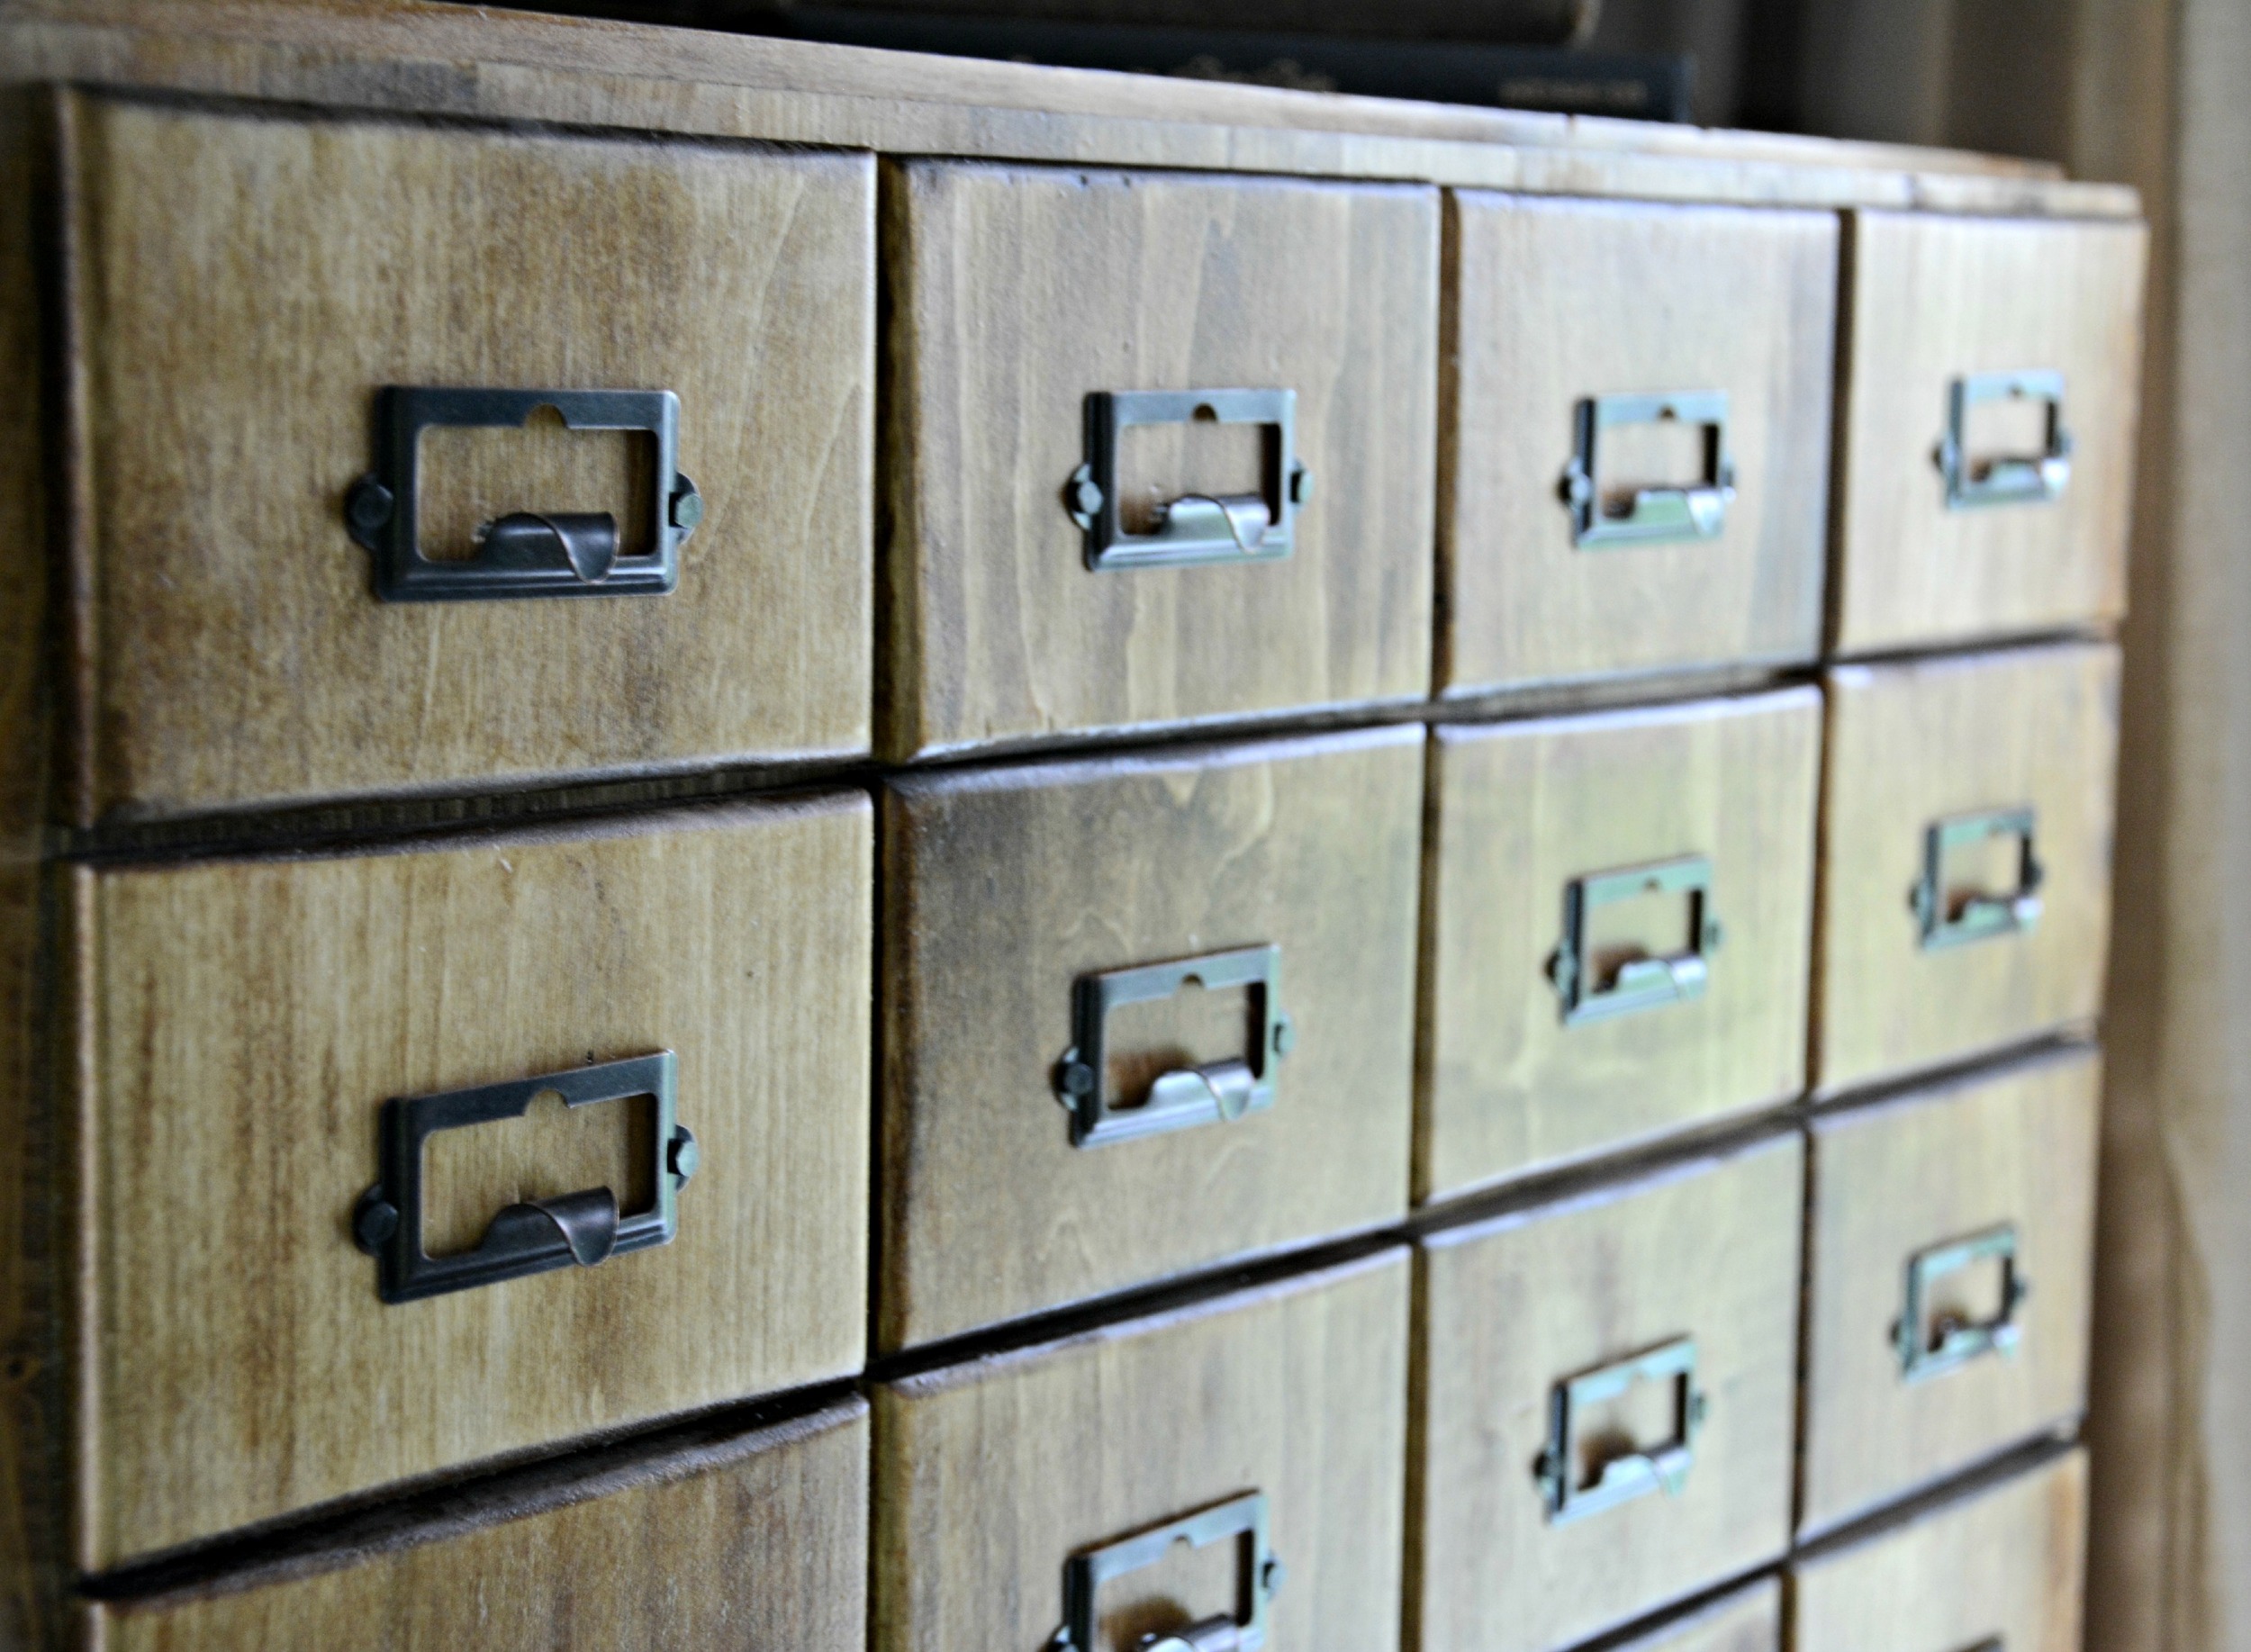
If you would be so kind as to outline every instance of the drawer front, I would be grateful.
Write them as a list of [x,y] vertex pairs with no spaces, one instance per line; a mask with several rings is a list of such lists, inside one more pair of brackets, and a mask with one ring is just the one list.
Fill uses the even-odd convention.
[[1841,392],[1838,582],[1832,601],[1835,647],[1845,654],[2030,632],[2124,614],[2125,556],[2135,459],[2147,232],[2144,225],[1863,212],[1849,217],[1849,315]]
[[1618,1652],[1780,1652],[1782,1602],[1780,1583],[1770,1579],[1745,1589],[1665,1628],[1624,1644]]
[[1422,1396],[1408,1585],[1417,1591],[1421,1646],[1432,1652],[1547,1652],[1594,1636],[1778,1556],[1787,1541],[1791,1501],[1803,1148],[1794,1135],[1556,1205],[1438,1235],[1424,1242],[1417,1304]]
[[943,775],[897,781],[886,795],[880,1341],[886,1349],[918,1343],[1248,1253],[1399,1220],[1406,1208],[1424,746],[1416,728],[1168,754]]
[[[274,860],[77,873],[91,1063],[79,1123],[89,1160],[80,1435],[86,1443],[79,1559],[93,1567],[386,1484],[712,1403],[850,1374],[864,1358],[872,809],[856,795],[801,805],[737,808],[360,858]],[[590,1082],[583,1065],[673,1052],[675,1122],[694,1142],[683,1161],[647,1072],[617,1074],[618,1106],[515,1102],[481,1115],[465,1098],[386,1105],[514,1080],[563,1091]],[[418,1229],[429,1256],[562,1263],[520,1277],[420,1274],[431,1295],[387,1301],[393,1274],[355,1244],[356,1231],[393,1257]],[[411,1117],[430,1129],[421,1151],[391,1157],[384,1133]],[[651,1248],[648,1211],[671,1188],[673,1237]],[[598,1188],[611,1189],[610,1254],[602,1258]]]
[[2080,1652],[2088,1477],[2085,1453],[2075,1450],[2047,1466],[1965,1497],[1858,1544],[1796,1563],[1790,1582],[1791,1647],[1802,1652]]
[[1448,473],[1442,485],[1442,689],[1450,692],[1740,660],[1810,660],[1820,646],[1839,232],[1834,214],[1550,199],[1460,191],[1450,196]]
[[1745,699],[1486,727],[1440,727],[1436,738],[1425,1077],[1417,1146],[1417,1197],[1430,1199],[1560,1164],[1798,1093],[1804,1079],[1821,710],[1815,691],[1797,690]]
[[875,1393],[875,1652],[983,1652],[1001,1647],[1134,1652],[1144,1636],[1259,1612],[1272,1652],[1386,1652],[1397,1647],[1406,1428],[1408,1272],[1405,1252],[1397,1251],[1201,1306],[1095,1331],[1060,1343],[888,1385]]
[[1819,1530],[2075,1416],[2085,1407],[2101,1061],[2092,1052],[2079,1051],[2001,1076],[1819,1120],[1813,1127],[1802,1529]]
[[[224,113],[78,100],[66,160],[79,362],[81,636],[92,651],[76,809],[86,821],[597,772],[619,773],[868,749],[871,699],[874,172],[868,158]],[[519,429],[445,426],[476,414],[464,398],[429,403],[411,476],[377,447],[384,387],[674,393],[678,471],[692,480],[702,519],[675,548],[675,588],[610,594],[657,552],[651,513],[679,514],[648,433],[564,429],[540,414]],[[510,556],[552,565],[547,600],[480,583],[475,600],[381,600],[377,585],[411,526],[424,559],[401,591],[446,597]],[[566,513],[611,518],[619,560],[601,580],[580,580],[538,523]],[[356,479],[378,471],[391,483],[391,512],[355,544]],[[601,573],[600,530],[574,541],[588,574]],[[574,403],[574,420],[650,416]]]
[[[1429,691],[1436,404],[1438,203],[1429,188],[926,162],[886,176],[891,421],[886,438],[892,519],[881,745],[892,757],[1090,730],[1236,718],[1356,701],[1418,700]],[[1134,401],[1131,393],[1255,392],[1249,400]],[[1095,429],[1104,405],[1120,423],[1108,436]],[[1290,398],[1287,442],[1278,398]]]
[[1878,667],[1840,667],[1830,673],[1822,880],[1817,940],[1815,1083],[1825,1093],[1948,1062],[2093,1018],[2100,1009],[2109,934],[2119,682],[2119,651],[2106,645],[2072,645]]
[[511,1478],[503,1491],[457,1498],[422,1526],[393,1525],[365,1543],[230,1591],[88,1607],[89,1639],[106,1652],[231,1652],[248,1647],[378,1646],[399,1652],[450,1652],[471,1646],[494,1652],[609,1652],[620,1647],[749,1646],[838,1648],[859,1645],[866,1631],[868,1425],[865,1404],[856,1401],[811,1418],[659,1452],[601,1454],[571,1484],[560,1469]]

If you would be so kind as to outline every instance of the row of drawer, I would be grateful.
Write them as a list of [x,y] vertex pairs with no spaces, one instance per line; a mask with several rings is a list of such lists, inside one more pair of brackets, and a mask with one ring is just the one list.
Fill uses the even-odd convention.
[[873,1226],[877,1347],[900,1350],[1239,1258],[1399,1224],[1410,1208],[1786,1102],[1804,1089],[1809,952],[1821,934],[1816,1047],[1823,1086],[1930,1067],[2092,1021],[2104,953],[2115,651],[2075,644],[1832,673],[1824,875],[1814,873],[1821,695],[1803,687],[1702,704],[1517,723],[1405,729],[911,777],[882,793],[881,970],[870,802],[835,794],[342,855],[79,867],[68,878],[82,1011],[74,1138],[86,1142],[84,1350],[70,1376],[94,1449],[78,1499],[81,1559],[93,1567],[447,1467],[860,1369]]
[[[1053,1652],[1217,1652],[1261,1646],[1366,1651],[1401,1644],[1432,1652],[1554,1652],[1777,1562],[1791,1551],[1802,1190],[1813,1189],[1799,1537],[2071,1425],[2083,1404],[2096,1060],[2084,1051],[1994,1078],[1816,1122],[1809,1185],[1804,1141],[1794,1133],[1602,1194],[1481,1224],[1279,1283],[875,1386],[872,1449],[857,1404],[755,1450],[703,1443],[642,1489],[470,1540],[350,1565],[331,1575],[119,1611],[114,1647],[266,1645],[255,1625],[352,1611],[361,1621],[562,1619],[632,1643],[690,1644],[725,1611],[798,1624],[774,1644],[854,1646],[853,1602],[870,1573],[878,1652],[1046,1646]],[[1849,1614],[1795,1645],[1957,1652],[1998,1634],[2011,1650],[2065,1647],[2028,1607],[2059,1608],[2049,1569],[2077,1552],[2075,1515],[2038,1541],[1948,1553],[1875,1638]],[[2076,1459],[2051,1470],[1940,1517],[1957,1530],[2076,1510]],[[1922,1268],[1931,1236],[2002,1233],[2019,1246],[1992,1275]],[[1805,1565],[1800,1608],[1851,1588],[1895,1536]],[[611,1452],[547,1492],[547,1504],[631,1483]],[[654,1610],[659,1590],[679,1602],[664,1635],[623,1634],[619,1615]]]
[[[1539,199],[1395,185],[1003,167],[829,154],[308,119],[66,95],[60,152],[70,391],[75,822],[877,751],[889,758],[1746,662],[1810,661],[1824,644],[1847,655],[2104,623],[2121,613],[2143,232],[2138,225]],[[1833,373],[1840,363],[1835,573],[1826,578]]]

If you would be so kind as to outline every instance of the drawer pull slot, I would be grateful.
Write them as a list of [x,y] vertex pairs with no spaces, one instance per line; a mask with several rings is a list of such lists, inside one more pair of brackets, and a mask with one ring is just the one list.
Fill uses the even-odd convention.
[[[1186,392],[1096,392],[1085,401],[1086,459],[1072,474],[1063,492],[1066,509],[1085,535],[1086,566],[1092,571],[1278,560],[1293,550],[1295,517],[1310,494],[1310,474],[1296,455],[1295,391],[1228,389]],[[1260,492],[1238,495],[1184,495],[1159,507],[1153,532],[1126,532],[1120,517],[1119,450],[1122,433],[1131,428],[1200,422],[1261,426],[1265,430]]]
[[[2055,371],[1987,372],[1959,376],[1950,381],[1946,430],[1933,456],[1944,480],[1947,509],[2052,501],[2062,495],[2070,479],[2074,439],[2063,421],[2064,375]],[[2045,405],[2045,433],[2041,450],[2035,454],[2005,456],[1982,461],[1972,460],[1966,448],[1968,420],[1974,407],[2009,401],[2038,402]]]
[[[378,1291],[384,1303],[399,1304],[574,1265],[591,1267],[617,1255],[666,1243],[677,1232],[677,1195],[698,1167],[695,1138],[675,1120],[676,1059],[666,1052],[456,1091],[386,1100],[379,1125],[380,1179],[362,1195],[354,1213],[354,1239],[378,1264]],[[616,1194],[606,1187],[511,1205],[493,1215],[476,1248],[460,1254],[431,1258],[424,1250],[423,1164],[428,1138],[444,1131],[522,1117],[537,1096],[552,1090],[570,1107],[653,1097],[656,1196],[650,1209],[621,1217]]]
[[[1707,856],[1691,855],[1655,863],[1575,878],[1565,886],[1562,936],[1548,967],[1561,1001],[1564,1025],[1572,1025],[1698,998],[1708,984],[1711,954],[1720,946],[1723,933],[1711,899],[1712,867]],[[1631,958],[1605,976],[1589,952],[1592,915],[1602,907],[1644,896],[1678,894],[1687,897],[1687,947],[1677,954]]]
[[[1056,1095],[1071,1115],[1071,1140],[1074,1147],[1089,1148],[1209,1124],[1228,1123],[1273,1106],[1276,1064],[1295,1044],[1295,1026],[1279,1003],[1279,947],[1262,945],[1208,953],[1179,961],[1091,973],[1073,983],[1073,1043],[1055,1069]],[[1121,1104],[1108,1094],[1107,1025],[1111,1011],[1127,1005],[1169,999],[1192,981],[1211,991],[1246,987],[1253,993],[1259,1036],[1247,1055],[1163,1072],[1139,1104]]]
[[[2035,849],[2036,810],[2023,807],[1967,814],[1935,821],[1926,828],[1921,873],[1910,893],[1910,906],[1918,921],[1921,948],[1934,950],[2034,929],[2044,907],[2039,892],[2044,874]],[[1948,891],[1946,867],[1950,853],[1998,838],[2018,839],[2017,886],[2003,894],[1975,892],[1956,898]]]
[[[1968,1237],[1930,1247],[1912,1256],[1906,1264],[1904,1302],[1891,1337],[1901,1359],[1903,1379],[1912,1384],[1944,1374],[1989,1353],[2013,1354],[2022,1341],[2022,1328],[2015,1315],[2030,1293],[2030,1282],[2017,1268],[2018,1238],[2014,1224],[2003,1224]],[[2000,1262],[1999,1307],[1990,1318],[1971,1321],[1953,1313],[1932,1313],[1934,1288],[1940,1280],[1987,1260]]]
[[[375,595],[385,602],[467,600],[530,597],[665,594],[677,584],[678,548],[702,519],[703,502],[692,482],[677,469],[678,398],[672,391],[513,390],[393,386],[377,392],[374,468],[348,491],[344,513],[350,536],[373,555]],[[553,408],[568,429],[644,431],[655,439],[655,481],[646,553],[622,555],[618,520],[607,512],[545,513],[526,509],[502,516],[482,528],[476,555],[456,561],[425,556],[417,538],[418,478],[422,432],[434,427],[520,428],[542,408]]]
[[1098,1652],[1097,1595],[1103,1584],[1160,1562],[1180,1543],[1198,1550],[1223,1540],[1234,1539],[1240,1557],[1235,1611],[1206,1619],[1181,1628],[1143,1635],[1135,1652],[1257,1652],[1266,1645],[1268,1607],[1285,1582],[1285,1567],[1270,1548],[1267,1497],[1255,1491],[1071,1557],[1063,1566],[1063,1622],[1048,1642],[1045,1652]]
[[[1551,1400],[1550,1438],[1535,1466],[1535,1476],[1546,1502],[1550,1524],[1562,1524],[1599,1512],[1654,1492],[1678,1496],[1693,1463],[1694,1439],[1706,1419],[1707,1397],[1695,1385],[1696,1349],[1694,1337],[1684,1337],[1558,1384]],[[1674,1393],[1674,1432],[1668,1440],[1607,1457],[1592,1484],[1583,1483],[1576,1467],[1580,1418],[1586,1408],[1617,1399],[1642,1382],[1668,1382]]]
[[[1576,448],[1562,477],[1559,492],[1571,513],[1574,546],[1581,548],[1714,538],[1723,531],[1729,507],[1735,496],[1735,471],[1728,439],[1728,396],[1722,390],[1690,393],[1627,393],[1582,399],[1576,407]],[[1604,432],[1619,427],[1676,422],[1701,429],[1704,472],[1698,481],[1684,485],[1636,489],[1622,512],[1605,509],[1598,461]]]

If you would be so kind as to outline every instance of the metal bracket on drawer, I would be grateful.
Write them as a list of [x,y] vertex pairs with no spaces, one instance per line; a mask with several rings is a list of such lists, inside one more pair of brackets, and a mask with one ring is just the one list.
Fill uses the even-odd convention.
[[[1957,377],[1949,383],[1946,430],[1933,456],[1944,481],[1946,506],[1950,509],[2052,501],[2060,497],[2069,482],[2074,441],[2063,422],[2064,375],[2055,371],[1987,372]],[[1977,464],[1970,459],[1966,447],[1968,416],[1974,407],[2011,400],[2036,401],[2046,404],[2046,430],[2039,454],[2002,456]]]
[[[1720,946],[1724,933],[1711,901],[1712,866],[1706,856],[1692,855],[1659,862],[1573,879],[1565,887],[1562,936],[1549,963],[1549,972],[1561,1000],[1564,1025],[1572,1025],[1697,998],[1708,985],[1710,954]],[[1686,894],[1688,898],[1686,951],[1670,956],[1633,958],[1618,967],[1606,981],[1597,979],[1588,939],[1592,913],[1604,907],[1647,895]]]
[[[1264,945],[1218,952],[1172,961],[1092,973],[1073,983],[1073,1043],[1055,1067],[1055,1093],[1071,1115],[1071,1141],[1075,1147],[1089,1148],[1208,1124],[1231,1122],[1274,1105],[1275,1065],[1295,1044],[1294,1025],[1279,1005],[1279,947]],[[1107,1023],[1111,1011],[1130,1004],[1169,999],[1192,981],[1211,991],[1247,986],[1254,993],[1257,1037],[1245,1055],[1161,1073],[1140,1103],[1121,1105],[1110,1097],[1107,1072]]]
[[[361,1196],[353,1216],[354,1239],[378,1264],[378,1289],[384,1302],[399,1304],[574,1265],[592,1266],[616,1255],[667,1243],[677,1232],[677,1194],[697,1169],[697,1143],[675,1118],[675,1056],[669,1051],[541,1076],[385,1102],[380,1122],[379,1180]],[[607,1187],[508,1205],[494,1215],[477,1248],[457,1255],[430,1258],[424,1249],[423,1195],[425,1143],[443,1131],[521,1117],[536,1097],[551,1090],[573,1108],[646,1096],[654,1098],[655,1204],[646,1211],[621,1216],[615,1193]]]
[[[2036,811],[2030,806],[1971,813],[1934,822],[1926,828],[1921,876],[1910,890],[1910,907],[1918,922],[1921,948],[1935,950],[2033,929],[2044,908],[2039,891],[2045,875],[2035,848]],[[1948,898],[1945,867],[1948,853],[1998,837],[2020,839],[2017,888],[2002,895],[1974,894],[1951,906]]]
[[[1550,1524],[1562,1524],[1599,1512],[1654,1492],[1679,1495],[1693,1463],[1693,1442],[1704,1420],[1708,1401],[1695,1384],[1696,1348],[1694,1337],[1684,1337],[1559,1384],[1551,1398],[1550,1438],[1535,1464],[1535,1477],[1544,1497]],[[1615,1399],[1644,1381],[1668,1382],[1675,1391],[1675,1425],[1670,1440],[1607,1458],[1594,1485],[1581,1485],[1575,1463],[1579,1414],[1585,1408]]]
[[[1086,460],[1073,472],[1064,489],[1065,508],[1086,536],[1086,566],[1096,571],[1280,559],[1291,554],[1296,515],[1310,496],[1310,474],[1295,452],[1295,391],[1227,389],[1185,392],[1096,392],[1086,402]],[[1265,429],[1260,492],[1242,495],[1185,495],[1159,507],[1153,533],[1127,534],[1121,521],[1118,452],[1123,431],[1131,427],[1199,423],[1256,425]]]
[[[374,555],[375,594],[385,602],[466,600],[530,597],[665,594],[677,583],[679,547],[702,519],[703,502],[692,482],[677,469],[678,398],[672,391],[520,390],[387,386],[376,395],[375,468],[348,490],[344,511],[350,536]],[[646,431],[656,442],[655,467],[646,552],[622,555],[618,522],[610,514],[517,511],[484,525],[476,555],[459,560],[429,559],[420,547],[417,521],[419,457],[422,432],[432,427],[520,428],[540,408],[553,409],[570,429]]]
[[[1911,1383],[1942,1375],[1988,1353],[2014,1354],[2023,1335],[2015,1313],[2030,1295],[2030,1284],[2017,1269],[2018,1239],[2014,1224],[2003,1224],[1969,1237],[1931,1247],[1911,1257],[1906,1266],[1904,1299],[1900,1317],[1893,1328],[1892,1340],[1901,1359],[1903,1378]],[[1953,1315],[1938,1315],[1928,1332],[1923,1329],[1937,1282],[1988,1259],[2001,1263],[2000,1305],[1992,1318],[1971,1322]]]
[[[1564,474],[1559,491],[1571,515],[1574,546],[1587,547],[1713,538],[1723,531],[1728,508],[1735,497],[1733,461],[1728,442],[1728,396],[1724,391],[1673,393],[1620,393],[1584,399],[1576,407],[1576,450]],[[1625,511],[1614,515],[1605,510],[1600,492],[1598,456],[1603,432],[1620,426],[1677,422],[1702,429],[1704,474],[1698,482],[1681,486],[1636,489]]]
[[1266,1645],[1268,1607],[1284,1583],[1284,1567],[1269,1546],[1268,1503],[1263,1493],[1251,1493],[1072,1557],[1063,1566],[1063,1622],[1048,1642],[1044,1652],[1098,1652],[1097,1596],[1104,1583],[1158,1563],[1181,1542],[1197,1550],[1229,1538],[1237,1540],[1241,1558],[1235,1610],[1174,1630],[1148,1633],[1138,1641],[1135,1652],[1257,1652]]

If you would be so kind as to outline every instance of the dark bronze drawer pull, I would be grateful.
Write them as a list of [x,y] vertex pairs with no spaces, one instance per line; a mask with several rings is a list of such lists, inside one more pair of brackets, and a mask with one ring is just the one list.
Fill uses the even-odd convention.
[[[1710,956],[1722,943],[1723,929],[1711,904],[1712,867],[1707,856],[1688,855],[1664,862],[1575,878],[1565,886],[1562,936],[1549,963],[1549,973],[1561,1001],[1563,1023],[1573,1025],[1700,998],[1709,983]],[[1591,953],[1590,927],[1593,913],[1603,907],[1646,895],[1686,896],[1686,947],[1676,954],[1632,957],[1604,975]]]
[[[1917,919],[1921,948],[1934,950],[2034,929],[2044,907],[2039,892],[2045,875],[2035,847],[2035,809],[2025,806],[1947,817],[1926,827],[1921,875],[1910,892],[1910,907]],[[2019,840],[2016,888],[2001,893],[1972,893],[1956,899],[1948,890],[1946,867],[1950,853],[1996,838]]]
[[[353,1232],[359,1247],[377,1259],[379,1293],[385,1303],[398,1304],[575,1265],[591,1267],[610,1257],[667,1243],[677,1232],[677,1195],[697,1169],[697,1144],[675,1118],[675,1056],[664,1052],[547,1075],[385,1102],[379,1127],[380,1179],[362,1195],[354,1213]],[[652,1096],[655,1201],[648,1210],[621,1217],[616,1194],[607,1187],[508,1205],[493,1217],[479,1245],[465,1253],[432,1258],[424,1250],[424,1151],[429,1138],[444,1131],[521,1117],[536,1097],[551,1090],[573,1107]]]
[[[691,481],[677,470],[678,399],[672,391],[518,390],[388,386],[376,394],[375,467],[348,490],[344,510],[350,536],[373,555],[375,593],[384,601],[469,600],[543,596],[663,595],[678,582],[678,548],[701,519],[704,503]],[[477,555],[463,560],[433,560],[423,554],[417,537],[417,483],[421,432],[432,427],[520,428],[542,408],[553,409],[570,429],[642,431],[655,438],[655,476],[646,552],[623,555],[617,519],[609,513],[511,512],[483,528]]]
[[[1551,1398],[1550,1438],[1534,1467],[1551,1524],[1561,1524],[1600,1512],[1654,1492],[1679,1495],[1693,1463],[1694,1440],[1706,1416],[1707,1398],[1695,1384],[1696,1346],[1693,1337],[1683,1337],[1558,1384]],[[1606,1457],[1592,1484],[1584,1482],[1578,1465],[1579,1416],[1587,1407],[1613,1401],[1644,1381],[1665,1381],[1674,1389],[1675,1420],[1673,1436],[1661,1442]]]
[[[1735,497],[1734,464],[1728,440],[1728,395],[1722,391],[1669,393],[1618,393],[1583,399],[1577,405],[1575,450],[1558,491],[1571,514],[1574,546],[1580,548],[1713,538],[1724,530],[1728,508]],[[1601,495],[1599,461],[1603,432],[1624,426],[1676,422],[1699,429],[1704,443],[1703,475],[1699,480],[1676,486],[1635,489],[1623,512],[1606,510]]]
[[[1066,509],[1086,536],[1086,566],[1095,571],[1280,559],[1293,550],[1295,516],[1309,496],[1310,478],[1295,448],[1295,392],[1227,389],[1188,392],[1096,392],[1086,400],[1086,460],[1073,472],[1063,491]],[[1155,531],[1138,535],[1125,531],[1120,517],[1118,451],[1122,432],[1130,427],[1197,423],[1257,425],[1265,429],[1260,492],[1240,495],[1185,495],[1160,507]]]
[[[2014,1354],[2020,1343],[2023,1331],[2015,1315],[2030,1293],[2030,1282],[2017,1269],[2018,1239],[2014,1224],[2003,1224],[1968,1237],[1931,1247],[1912,1256],[1906,1265],[1904,1299],[1900,1317],[1892,1330],[1892,1339],[1901,1359],[1903,1379],[1912,1383],[1950,1372],[1988,1353]],[[1993,1315],[1981,1321],[1932,1312],[1932,1298],[1937,1282],[1989,1259],[2001,1265],[1999,1304]]]
[[[1946,430],[1933,456],[1944,481],[1946,507],[1949,509],[2051,501],[2061,497],[2069,481],[2074,441],[2063,421],[2064,375],[2055,371],[1985,372],[1957,377],[1949,383]],[[2045,407],[2045,433],[2041,450],[2036,454],[2006,456],[1982,462],[1971,460],[1966,447],[1969,411],[1977,406],[2010,401],[2038,402]]]
[[1230,1538],[1237,1542],[1239,1556],[1238,1611],[1207,1618],[1180,1629],[1146,1634],[1136,1643],[1136,1652],[1257,1652],[1266,1645],[1268,1607],[1285,1582],[1285,1567],[1270,1548],[1267,1499],[1262,1493],[1251,1493],[1071,1557],[1063,1567],[1063,1622],[1048,1642],[1045,1652],[1096,1652],[1101,1644],[1098,1637],[1097,1596],[1102,1584],[1159,1562],[1180,1542],[1198,1550]]

